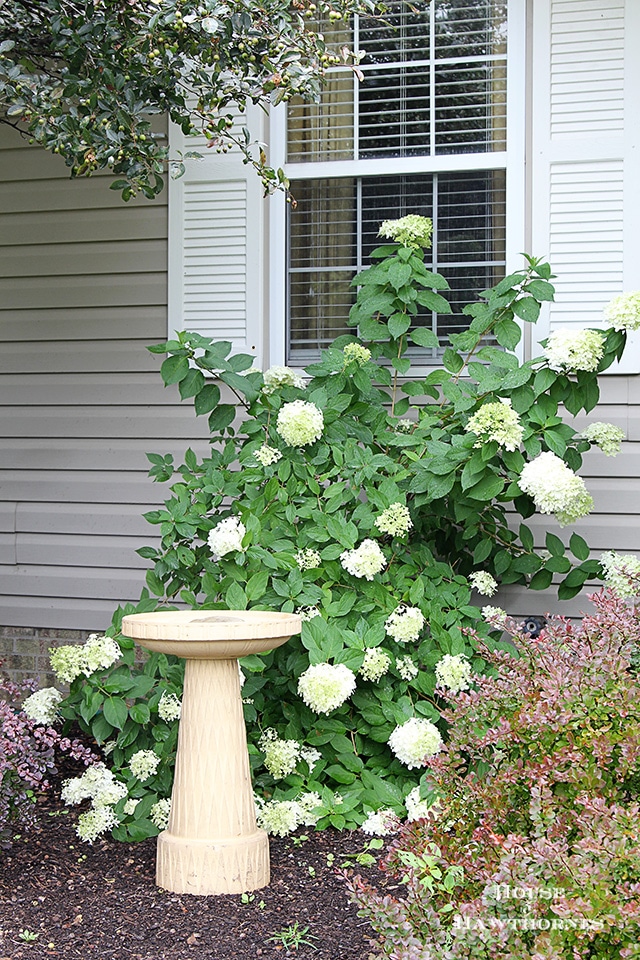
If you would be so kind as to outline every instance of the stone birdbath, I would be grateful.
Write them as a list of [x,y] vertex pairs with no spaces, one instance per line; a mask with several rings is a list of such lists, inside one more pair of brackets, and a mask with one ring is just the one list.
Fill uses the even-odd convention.
[[175,655],[186,659],[185,678],[170,815],[167,829],[158,836],[156,880],[158,886],[174,892],[200,895],[244,893],[266,886],[270,879],[269,850],[267,833],[257,828],[240,687],[238,658],[274,649],[302,630],[300,616],[279,612],[194,610],[190,611],[163,611],[125,616],[121,632],[149,651]]

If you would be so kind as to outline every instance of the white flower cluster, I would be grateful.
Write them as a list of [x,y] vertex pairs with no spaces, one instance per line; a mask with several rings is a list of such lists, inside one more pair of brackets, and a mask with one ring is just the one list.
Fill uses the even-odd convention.
[[409,656],[405,656],[396,659],[396,668],[401,678],[406,681],[410,681],[418,675],[419,670],[412,658]]
[[237,517],[227,517],[220,521],[208,534],[208,544],[212,552],[212,557],[215,562],[228,553],[235,551],[244,551],[242,541],[246,533],[246,526]]
[[319,759],[320,760],[322,755],[319,751],[312,747],[302,746],[300,752],[301,759],[307,763],[310,774]]
[[628,330],[632,331],[640,329],[640,291],[620,294],[613,298],[607,305],[604,310],[604,315],[607,322],[617,330]]
[[393,503],[378,516],[375,521],[375,525],[381,532],[389,534],[393,536],[402,536],[408,533],[413,525],[408,507],[400,503]]
[[568,373],[582,371],[589,372],[596,371],[604,353],[604,339],[601,331],[589,329],[577,330],[562,328],[551,332],[543,352],[549,367],[555,371]]
[[343,352],[345,362],[345,366],[353,362],[355,362],[361,366],[365,365],[371,358],[371,351],[367,348],[357,343],[349,343],[344,347]]
[[316,713],[329,713],[344,703],[354,691],[356,687],[355,675],[349,668],[342,664],[332,665],[328,663],[320,663],[308,667],[299,678],[298,685],[298,693],[306,704]]
[[253,456],[261,465],[266,467],[275,463],[281,459],[282,455],[281,451],[268,445],[265,443],[261,448],[254,452]]
[[259,827],[265,830],[268,834],[283,837],[295,830],[300,826],[313,826],[319,818],[318,808],[323,804],[318,792],[310,792],[301,795],[297,800],[272,800],[266,802],[256,796],[256,818]]
[[91,799],[95,806],[102,806],[116,803],[128,793],[125,785],[116,779],[111,770],[106,767],[104,763],[98,763],[86,769],[80,777],[65,780],[62,787],[61,796],[64,803],[75,805],[86,799]]
[[582,431],[582,437],[592,443],[598,446],[605,456],[616,456],[620,451],[621,447],[621,443],[625,438],[624,431],[612,424],[604,422],[593,422],[586,429]]
[[112,806],[96,806],[81,814],[78,818],[76,828],[76,832],[79,838],[91,845],[98,836],[118,825],[119,821]]
[[416,424],[413,420],[406,418],[399,419],[395,427],[396,432],[401,433],[407,433],[412,432],[416,425]]
[[420,609],[403,605],[399,605],[387,619],[385,623],[385,629],[388,635],[398,642],[403,643],[417,640],[425,623],[425,618]]
[[163,798],[155,803],[151,808],[149,814],[149,819],[161,830],[165,830],[168,825],[171,806],[171,800],[168,798]]
[[79,816],[76,828],[77,835],[85,842],[92,843],[100,835],[118,824],[119,820],[112,806],[127,795],[127,787],[115,778],[112,772],[102,762],[87,768],[81,777],[64,781],[60,795],[64,803],[74,805],[90,798],[92,802],[91,809]]
[[116,662],[121,657],[121,651],[116,639],[96,634],[91,634],[83,645],[66,645],[49,650],[51,666],[58,680],[63,683],[72,683],[79,675],[89,676],[97,670],[106,669]]
[[491,574],[485,571],[476,571],[469,575],[469,581],[471,585],[478,593],[489,597],[494,595],[498,588],[498,584]]
[[295,370],[285,366],[273,366],[264,373],[264,380],[263,393],[270,394],[283,386],[291,386],[301,389],[305,389],[305,383],[303,378],[297,374]]
[[366,539],[355,549],[343,552],[340,557],[341,564],[346,571],[357,578],[365,578],[370,581],[385,568],[387,561],[378,543],[371,539]]
[[158,714],[162,720],[169,722],[180,718],[181,714],[181,701],[176,695],[165,690],[162,695],[158,703]]
[[523,429],[517,412],[512,409],[511,401],[507,399],[502,399],[497,402],[484,403],[469,420],[465,427],[465,431],[475,433],[479,439],[474,443],[474,448],[481,447],[484,442],[494,441],[509,451],[515,451],[520,445],[523,435]]
[[388,743],[396,757],[410,769],[422,766],[427,758],[437,754],[442,747],[442,738],[436,726],[430,721],[423,718],[411,718],[404,723],[396,727],[389,738]]
[[580,477],[573,473],[564,461],[551,452],[543,452],[532,461],[526,464],[521,473],[519,481],[520,488],[532,497],[537,508],[543,514],[554,514],[559,524],[565,526],[588,514],[593,506],[593,500]]
[[435,675],[439,684],[445,687],[454,693],[469,689],[472,675],[471,666],[468,659],[465,655],[455,655],[445,654],[435,667]]
[[25,699],[22,708],[28,718],[36,723],[48,726],[54,723],[57,718],[57,708],[59,703],[64,699],[63,694],[54,687],[46,687],[35,692]]
[[387,836],[397,832],[400,826],[400,820],[394,811],[389,808],[384,808],[374,812],[369,813],[367,817],[360,827],[362,831],[370,835],[377,836]]
[[407,247],[420,248],[429,248],[431,244],[431,238],[433,226],[432,219],[414,214],[409,214],[399,219],[382,221],[379,231],[379,236],[394,240]]
[[405,799],[405,805],[407,813],[407,820],[410,822],[420,819],[435,819],[439,813],[440,805],[437,799],[432,805],[425,799],[420,799],[420,787],[416,786],[410,792]]
[[301,617],[302,621],[309,621],[321,615],[319,608],[315,606],[304,606],[296,609],[295,613]]
[[504,627],[507,617],[506,611],[501,607],[486,605],[480,610],[485,621],[497,627]]
[[391,663],[391,658],[385,651],[378,647],[366,648],[363,663],[359,671],[363,679],[376,682],[382,678],[387,672]]
[[619,598],[632,598],[640,595],[640,558],[629,554],[622,555],[612,551],[607,551],[600,556],[600,563],[605,573],[605,583]]
[[298,566],[302,570],[308,570],[318,568],[321,564],[321,556],[315,549],[307,548],[297,551],[294,557]]
[[274,778],[276,780],[282,779],[294,771],[301,753],[301,746],[298,741],[281,739],[273,728],[266,728],[258,742],[259,748],[265,755],[264,765]]
[[155,774],[161,759],[153,750],[139,750],[132,755],[129,762],[129,766],[132,773],[138,780],[145,781]]
[[276,423],[276,430],[286,444],[293,446],[305,446],[313,443],[321,437],[324,426],[324,420],[322,412],[314,403],[300,400],[284,404],[279,411]]

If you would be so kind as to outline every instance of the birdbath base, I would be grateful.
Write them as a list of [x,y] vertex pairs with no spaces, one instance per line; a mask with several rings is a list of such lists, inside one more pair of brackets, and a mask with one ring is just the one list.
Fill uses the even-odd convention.
[[237,658],[276,648],[302,629],[300,616],[252,611],[173,611],[125,616],[121,631],[147,649],[186,658],[184,688],[169,825],[158,837],[156,878],[158,886],[174,892],[200,895],[245,893],[268,885],[270,878],[268,837],[257,828],[248,756]]

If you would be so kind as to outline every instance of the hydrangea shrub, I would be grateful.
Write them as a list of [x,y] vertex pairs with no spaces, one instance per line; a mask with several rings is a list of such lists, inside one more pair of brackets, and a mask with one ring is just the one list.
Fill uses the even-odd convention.
[[[357,298],[350,317],[355,334],[341,337],[302,375],[284,366],[258,372],[250,355],[231,355],[231,345],[188,333],[149,349],[163,355],[162,378],[210,422],[212,450],[202,461],[190,450],[180,466],[169,456],[149,453],[152,477],[172,484],[164,507],[145,515],[160,533],[160,545],[138,551],[153,564],[140,605],[118,612],[110,632],[117,639],[122,614],[181,604],[208,608],[300,611],[303,632],[276,651],[242,660],[245,712],[261,821],[278,834],[290,823],[355,827],[381,808],[404,817],[424,759],[440,748],[446,729],[440,714],[442,690],[467,688],[484,663],[469,632],[474,627],[488,640],[490,631],[473,599],[492,595],[499,583],[524,583],[541,590],[560,577],[560,597],[570,597],[601,570],[584,540],[573,532],[566,544],[552,532],[546,537],[547,555],[537,553],[526,520],[538,507],[568,524],[588,511],[591,502],[576,472],[592,442],[561,419],[561,406],[573,413],[592,410],[598,399],[597,374],[622,354],[627,333],[611,329],[598,333],[601,353],[596,370],[566,364],[555,370],[544,356],[521,364],[512,352],[521,337],[521,321],[536,321],[543,302],[552,300],[551,267],[532,258],[466,309],[470,328],[452,336],[437,368],[412,374],[414,348],[439,349],[439,342],[425,321],[424,311],[450,312],[446,279],[424,266],[431,224],[414,217],[384,225],[384,234],[396,241],[374,250],[373,265],[356,277]],[[130,816],[124,798],[114,805],[120,838],[148,835],[155,829],[150,810],[169,792],[177,722],[161,714],[161,699],[180,696],[181,663],[154,654],[141,672],[133,671],[133,642],[119,637],[122,659],[88,678],[79,667],[60,712],[77,717],[101,743],[114,744],[108,762],[140,803]],[[552,458],[561,481],[552,504],[543,473],[525,473],[541,458]],[[134,776],[138,751],[152,751],[161,759],[145,779]]]
[[555,617],[536,640],[510,626],[516,653],[485,650],[493,674],[474,678],[474,689],[449,694],[449,740],[439,753],[427,760],[422,779],[423,806],[407,825],[400,827],[383,866],[403,881],[403,897],[383,896],[358,879],[351,884],[353,896],[378,933],[382,955],[398,960],[426,960],[439,955],[453,960],[629,960],[640,955],[640,848],[640,686],[637,669],[640,646],[640,618],[632,605],[606,591],[592,597],[597,611],[577,626]]

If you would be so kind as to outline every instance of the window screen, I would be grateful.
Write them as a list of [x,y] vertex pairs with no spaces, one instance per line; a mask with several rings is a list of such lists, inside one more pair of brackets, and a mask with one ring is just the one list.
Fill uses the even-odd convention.
[[[338,335],[347,331],[346,320],[355,295],[349,284],[355,272],[367,265],[381,220],[417,213],[434,218],[434,241],[429,268],[442,271],[450,282],[453,316],[424,316],[419,322],[429,323],[442,339],[467,325],[460,308],[505,274],[505,162],[493,169],[491,154],[506,150],[506,0],[434,0],[413,4],[391,0],[384,18],[326,27],[325,36],[333,43],[347,42],[366,53],[361,63],[362,82],[346,69],[333,72],[319,104],[292,103],[288,116],[287,158],[296,205],[288,211],[288,362],[305,364]],[[407,158],[428,157],[429,172],[403,173]],[[354,176],[332,176],[332,162],[350,160]],[[305,178],[304,164],[323,164],[327,176]],[[371,161],[383,161],[385,176],[371,172]],[[462,170],[455,170],[455,156],[465,158]],[[436,351],[425,351],[425,360],[437,359]],[[478,170],[473,168],[472,154],[478,156]]]

